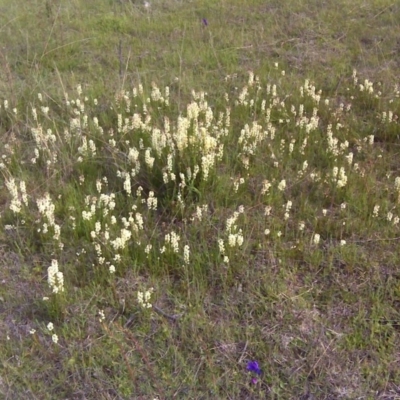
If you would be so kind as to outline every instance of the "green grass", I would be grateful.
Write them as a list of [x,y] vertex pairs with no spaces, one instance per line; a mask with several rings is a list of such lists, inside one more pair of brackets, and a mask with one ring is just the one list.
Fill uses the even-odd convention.
[[[396,399],[400,394],[398,361],[400,285],[398,267],[400,180],[398,115],[400,110],[398,42],[400,7],[389,1],[190,1],[153,1],[148,9],[136,1],[4,2],[0,8],[0,285],[0,392],[4,398],[49,399]],[[256,359],[263,371],[255,384],[245,366]],[[50,265],[57,265],[63,280],[49,284]]]

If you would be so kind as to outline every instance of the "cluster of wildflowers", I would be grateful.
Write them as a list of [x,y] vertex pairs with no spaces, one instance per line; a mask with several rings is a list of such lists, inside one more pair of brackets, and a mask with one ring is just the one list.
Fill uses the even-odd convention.
[[[333,110],[331,119],[325,124],[320,124],[320,110],[334,107],[308,79],[296,91],[300,93],[300,101],[291,103],[290,97],[281,95],[279,85],[269,83],[262,88],[259,78],[250,72],[245,87],[225,96],[226,110],[216,112],[210,105],[205,92],[192,92],[192,97],[182,113],[174,117],[170,107],[169,88],[161,89],[154,84],[147,95],[141,85],[117,94],[113,108],[115,123],[112,128],[105,128],[91,112],[97,100],[90,100],[83,95],[81,86],[77,86],[77,98],[65,100],[69,118],[62,131],[50,127],[51,111],[39,94],[39,106],[29,110],[33,124],[30,131],[34,144],[26,162],[33,168],[44,166],[46,173],[62,166],[58,149],[67,148],[77,168],[75,176],[81,190],[94,188],[80,203],[68,206],[67,224],[60,223],[58,212],[64,199],[50,191],[28,196],[25,181],[6,173],[5,184],[10,196],[9,207],[12,215],[18,215],[36,203],[35,218],[37,232],[55,241],[58,250],[63,248],[64,225],[80,240],[87,240],[78,252],[78,258],[84,263],[89,259],[92,265],[113,274],[129,264],[133,253],[143,260],[162,259],[161,255],[178,255],[186,266],[196,259],[195,246],[184,240],[184,234],[177,228],[162,231],[161,245],[149,242],[154,230],[154,222],[165,200],[171,200],[170,205],[186,212],[189,191],[203,192],[219,178],[218,173],[222,160],[234,164],[229,189],[236,199],[253,183],[251,174],[261,153],[265,167],[256,181],[257,193],[264,215],[271,223],[260,228],[260,234],[269,235],[268,241],[286,235],[285,227],[291,224],[300,232],[307,231],[305,214],[295,218],[302,205],[292,197],[292,190],[304,182],[322,190],[324,197],[332,196],[332,208],[338,208],[335,195],[351,194],[349,188],[353,176],[363,177],[363,158],[374,146],[374,135],[368,135],[352,143],[347,134],[344,115],[351,110],[351,103],[344,101]],[[213,240],[226,265],[243,249],[246,226],[237,224],[245,210],[242,206],[226,220],[226,226]],[[390,181],[390,201],[397,204],[380,205],[377,197],[369,203],[368,214],[396,227],[399,223],[396,207],[400,202],[400,176]],[[55,259],[48,269],[48,283],[53,293],[64,292],[64,277]],[[379,96],[378,86],[367,80],[361,83],[353,72],[354,91],[367,97]],[[199,223],[212,214],[207,205],[196,204],[183,220]],[[310,156],[317,141],[326,151],[328,166],[323,168]],[[379,112],[378,123],[394,125],[398,123],[395,108]],[[106,160],[108,177],[90,173],[84,166]],[[300,234],[316,246],[326,234],[319,225],[318,233]],[[252,118],[242,120],[231,130],[231,116],[238,110]],[[149,308],[151,291],[138,292],[138,303]],[[322,211],[323,224],[337,211],[324,204]],[[6,144],[1,168],[5,170],[13,149]],[[226,153],[235,132],[235,160]],[[339,232],[335,240],[343,246],[347,243]],[[9,104],[4,102],[3,108],[9,110]],[[286,172],[294,169],[292,177]],[[316,211],[321,217],[321,206]],[[280,79],[286,75],[281,70]]]
[[99,322],[103,322],[105,319],[105,315],[104,310],[100,309],[98,312],[99,320]]
[[288,220],[290,215],[290,211],[292,207],[292,201],[288,200],[285,206],[283,207],[285,207],[285,211],[284,218],[286,220]]
[[281,180],[278,185],[278,190],[280,191],[284,191],[286,187],[286,180]]
[[[42,226],[38,228],[38,232],[45,234],[48,232],[49,228],[53,228],[53,239],[58,242],[60,239],[61,229],[60,225],[55,222],[55,205],[50,197],[49,193],[45,193],[44,197],[36,199],[36,203],[39,211],[45,221]],[[59,242],[58,244],[61,249],[64,247],[63,243]]]
[[64,278],[63,273],[59,270],[58,265],[58,261],[53,259],[49,268],[48,266],[48,284],[52,292],[56,294],[64,291]]
[[229,262],[229,258],[225,253],[225,249],[224,240],[222,239],[218,239],[218,242],[219,252],[223,258],[224,262],[224,263],[228,264]]
[[269,192],[270,187],[271,189],[271,184],[268,180],[264,180],[263,182],[263,186],[261,192],[262,196],[263,195]]
[[139,305],[144,308],[152,308],[152,305],[150,301],[152,293],[154,292],[154,289],[153,288],[149,288],[148,290],[144,292],[138,291],[137,294],[137,300]]
[[165,244],[167,245],[162,248],[161,252],[163,253],[166,249],[166,247],[167,246],[175,253],[179,253],[179,248],[180,236],[173,231],[172,232],[165,235]]
[[243,177],[240,177],[236,178],[231,178],[231,179],[233,182],[234,191],[235,193],[238,192],[240,186],[244,184],[245,183],[245,179]]
[[183,256],[184,262],[187,266],[189,264],[190,260],[190,247],[189,245],[185,245],[183,251]]
[[195,221],[196,220],[201,222],[204,216],[208,211],[208,205],[206,204],[201,206],[197,205],[196,208],[196,212],[192,215],[191,220],[191,221]]
[[313,243],[316,245],[318,245],[320,241],[320,234],[316,233],[313,236]]
[[243,233],[242,229],[238,228],[236,223],[239,217],[239,215],[244,213],[244,207],[239,205],[238,211],[235,211],[232,216],[227,219],[226,224],[225,233],[227,237],[226,241],[220,237],[218,240],[218,244],[219,252],[223,259],[224,263],[229,264],[229,257],[226,253],[226,244],[228,248],[240,248],[243,244],[244,240]]
[[26,192],[26,186],[24,181],[20,181],[19,187],[13,178],[8,179],[10,180],[6,180],[6,186],[11,196],[11,202],[9,207],[11,211],[16,214],[20,213],[23,205],[28,206],[28,196]]
[[340,170],[338,167],[334,167],[332,173],[332,178],[334,182],[338,188],[342,188],[342,187],[346,186],[347,182],[347,177],[345,173],[345,171],[343,167],[340,167]]
[[52,336],[52,341],[56,344],[57,344],[59,339],[57,334],[55,333],[54,332],[54,326],[52,322],[49,322],[47,325],[47,329]]

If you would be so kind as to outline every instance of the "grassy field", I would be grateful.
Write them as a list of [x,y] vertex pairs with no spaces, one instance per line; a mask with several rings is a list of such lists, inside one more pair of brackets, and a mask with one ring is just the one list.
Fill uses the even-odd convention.
[[400,6],[394,1],[249,0],[135,1],[99,0],[41,1],[1,0],[0,11],[0,396],[5,399],[386,399],[400,399],[400,127]]

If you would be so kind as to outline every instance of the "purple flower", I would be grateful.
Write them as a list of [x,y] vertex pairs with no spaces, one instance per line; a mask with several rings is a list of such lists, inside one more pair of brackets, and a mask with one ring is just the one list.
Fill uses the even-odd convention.
[[257,375],[261,375],[262,372],[257,361],[249,361],[247,365],[247,369],[248,371],[256,373]]
[[208,26],[208,22],[206,18],[204,18],[203,17],[202,22],[204,26]]
[[258,383],[258,379],[256,378],[252,378],[251,380],[251,384],[257,385],[256,384]]

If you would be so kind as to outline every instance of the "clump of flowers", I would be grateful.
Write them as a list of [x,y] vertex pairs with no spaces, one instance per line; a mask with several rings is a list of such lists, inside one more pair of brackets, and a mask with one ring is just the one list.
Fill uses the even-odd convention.
[[137,296],[138,304],[144,308],[152,308],[152,304],[150,302],[151,296],[154,291],[155,290],[151,287],[151,288],[144,292],[138,291]]
[[278,185],[278,190],[280,191],[284,191],[286,187],[286,182],[285,180],[281,180],[279,184]]
[[64,279],[63,274],[58,268],[58,261],[53,259],[51,265],[48,269],[48,282],[49,286],[52,290],[52,292],[56,294],[64,291]]
[[24,181],[21,181],[19,187],[20,190],[18,190],[18,186],[13,178],[6,180],[6,186],[12,198],[10,206],[10,209],[16,214],[20,213],[22,208],[22,204],[28,206],[28,199],[26,191],[26,186]]
[[[165,242],[170,248],[174,253],[179,253],[179,248],[180,236],[173,231],[172,232],[165,235]],[[161,251],[162,253],[166,250],[165,246],[164,246]]]
[[48,332],[49,331],[52,335],[52,340],[56,345],[58,342],[58,335],[53,332],[54,328],[54,326],[52,322],[49,322],[47,325]]
[[320,234],[316,233],[313,236],[313,243],[316,245],[318,245],[320,241]]

